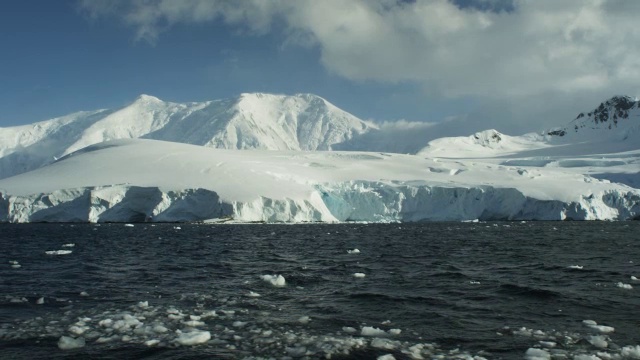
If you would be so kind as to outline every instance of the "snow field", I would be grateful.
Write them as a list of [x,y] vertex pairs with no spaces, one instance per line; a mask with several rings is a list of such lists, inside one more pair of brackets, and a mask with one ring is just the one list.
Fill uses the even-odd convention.
[[[0,221],[20,222],[41,221],[133,222],[138,221],[197,221],[215,219],[222,221],[253,222],[336,222],[351,221],[386,222],[432,220],[593,220],[619,220],[632,218],[640,214],[640,190],[606,180],[599,180],[584,172],[598,172],[597,168],[535,168],[535,177],[524,176],[517,171],[523,168],[491,164],[491,160],[475,161],[425,159],[417,156],[393,154],[341,152],[232,151],[151,140],[120,140],[93,146],[64,160],[26,174],[0,180]],[[639,164],[626,164],[618,171],[627,171]],[[310,162],[322,165],[314,167],[304,166]],[[222,163],[222,169],[211,164]],[[126,164],[117,159],[128,158]],[[443,171],[433,172],[434,167]]]

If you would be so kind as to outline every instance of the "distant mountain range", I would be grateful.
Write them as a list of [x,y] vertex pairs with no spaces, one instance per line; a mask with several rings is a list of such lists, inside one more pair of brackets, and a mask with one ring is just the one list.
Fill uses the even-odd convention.
[[[466,137],[443,138],[428,142],[411,130],[384,129],[371,122],[364,121],[337,107],[320,97],[312,94],[282,95],[251,93],[228,99],[201,102],[179,103],[166,102],[150,95],[141,95],[129,105],[118,109],[79,112],[34,124],[0,129],[0,179],[29,171],[51,163],[57,159],[90,145],[112,140],[138,138],[168,141],[226,149],[380,151],[385,152],[418,153],[424,156],[459,157],[478,157],[536,151],[553,148],[554,154],[560,147],[574,155],[586,151],[617,151],[640,148],[640,110],[638,100],[625,96],[616,96],[602,103],[592,111],[580,113],[576,119],[561,127],[521,136],[507,136],[496,130],[489,130]],[[585,142],[599,144],[585,147]]]

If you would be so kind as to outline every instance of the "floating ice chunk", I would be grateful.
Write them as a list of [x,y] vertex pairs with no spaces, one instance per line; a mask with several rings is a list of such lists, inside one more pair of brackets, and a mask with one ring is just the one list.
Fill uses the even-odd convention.
[[176,342],[180,344],[180,345],[189,346],[205,343],[211,339],[211,335],[209,331],[193,331],[189,332],[180,332],[177,338],[176,337]]
[[286,281],[284,277],[281,275],[263,275],[262,274],[261,279],[277,287],[282,287],[286,285]]
[[620,282],[619,281],[616,285],[617,287],[625,289],[633,289],[632,285]]
[[196,320],[190,320],[188,321],[184,321],[183,324],[188,325],[186,326],[193,327],[204,326],[205,324],[204,322]]
[[307,348],[303,346],[298,346],[300,347],[286,347],[285,350],[289,356],[294,357],[301,357],[305,355],[307,351]]
[[544,350],[540,349],[532,348],[530,348],[526,351],[525,355],[525,359],[528,360],[547,360],[551,359],[550,353]]
[[386,339],[380,338],[376,338],[371,341],[371,346],[377,348],[391,350],[395,349],[397,346],[396,342]]
[[377,360],[395,360],[395,357],[391,354],[387,354],[377,357]]
[[402,330],[400,329],[391,329],[387,332],[391,335],[398,335],[400,334]]
[[468,282],[473,285],[477,285],[482,284],[478,281],[477,281],[472,280]]
[[603,349],[608,347],[608,342],[606,341],[606,337],[602,335],[594,335],[596,336],[591,336],[587,338],[587,341],[594,346]]
[[573,356],[573,360],[601,360],[601,358],[595,355],[581,354]]
[[636,276],[632,276],[629,278],[633,281],[640,281],[640,278],[639,280]]
[[567,267],[570,269],[573,269],[582,270],[584,267],[580,265],[572,265]]
[[627,346],[623,347],[620,353],[624,358],[636,359],[640,359],[640,345],[635,345],[637,346]]
[[150,339],[152,340],[148,340],[143,343],[147,346],[154,346],[160,343],[160,340],[154,339]]
[[299,323],[304,324],[308,324],[311,320],[309,316],[303,316],[298,319],[298,321]]
[[347,250],[347,253],[350,254],[356,254],[360,253],[360,250],[356,248],[352,250]]
[[165,333],[169,331],[166,327],[160,324],[156,324],[152,329],[154,332],[159,333]]
[[90,295],[86,292],[84,291],[83,291],[80,293],[80,296],[86,297]]
[[98,325],[100,326],[109,328],[110,327],[113,325],[113,320],[108,318],[106,319],[102,319],[104,320],[99,321]]
[[142,301],[137,304],[137,306],[140,308],[148,308],[149,306],[149,305],[148,301]]
[[177,230],[181,230],[181,227],[179,226],[175,226],[174,229]]
[[85,346],[85,339],[81,337],[82,338],[74,338],[65,336],[61,336],[58,342],[58,347],[62,350],[69,350],[79,348],[81,348]]
[[247,322],[238,321],[234,321],[236,322],[233,322],[232,326],[235,327],[242,328],[242,327],[246,326]]
[[12,268],[20,268],[21,266],[18,261],[12,260],[13,261],[9,261],[9,265],[10,264]]
[[134,225],[129,223],[128,223],[123,226],[127,227],[134,227]]
[[354,273],[353,276],[357,278],[363,278],[367,275],[363,273]]
[[539,341],[540,345],[543,347],[548,348],[552,348],[556,347],[557,343],[556,342],[548,341]]
[[355,333],[358,331],[355,328],[351,327],[343,327],[342,330],[347,333]]
[[245,296],[250,297],[259,297],[262,296],[258,293],[252,291],[248,291],[250,292]]
[[602,333],[611,333],[615,331],[613,327],[601,325],[598,325],[595,321],[591,320],[584,320],[583,323],[585,325],[592,329],[593,329]]
[[386,336],[387,334],[385,331],[378,328],[370,327],[366,326],[361,329],[361,335],[364,336]]
[[44,304],[45,300],[44,301],[44,297],[40,297],[40,298],[36,300],[36,304],[40,305]]
[[75,244],[73,243],[66,243],[68,244],[63,244],[62,247],[75,247]]
[[70,250],[55,250],[51,251],[46,251],[44,252],[48,255],[65,255],[70,254],[73,252]]

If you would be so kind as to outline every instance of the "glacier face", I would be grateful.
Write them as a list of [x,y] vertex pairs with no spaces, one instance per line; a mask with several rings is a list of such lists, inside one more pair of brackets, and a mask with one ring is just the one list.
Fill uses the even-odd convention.
[[252,201],[222,201],[216,192],[204,189],[189,189],[178,191],[163,191],[156,187],[114,186],[58,190],[51,193],[26,196],[0,196],[0,221],[9,222],[187,222],[191,221],[284,222],[343,222],[347,221],[390,222],[487,220],[627,220],[640,218],[640,192],[614,190],[586,197],[568,203],[557,200],[541,200],[525,196],[518,189],[485,187],[447,187],[392,185],[376,182],[349,182],[321,186],[306,200],[258,198]]

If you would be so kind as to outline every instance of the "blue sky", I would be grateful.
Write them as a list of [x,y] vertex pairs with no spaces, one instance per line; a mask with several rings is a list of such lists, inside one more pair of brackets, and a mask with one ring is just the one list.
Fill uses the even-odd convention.
[[178,102],[208,100],[231,97],[243,92],[315,93],[361,118],[382,121],[458,121],[463,133],[496,126],[506,132],[530,131],[568,122],[574,114],[594,107],[606,98],[619,93],[635,95],[640,78],[637,66],[639,35],[635,25],[639,8],[629,2],[584,0],[462,0],[366,1],[362,0],[292,1],[287,0],[227,2],[223,0],[81,1],[16,0],[5,2],[0,17],[0,126],[5,127],[43,120],[77,111],[124,106],[143,93]]

